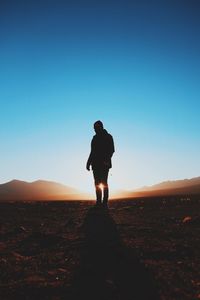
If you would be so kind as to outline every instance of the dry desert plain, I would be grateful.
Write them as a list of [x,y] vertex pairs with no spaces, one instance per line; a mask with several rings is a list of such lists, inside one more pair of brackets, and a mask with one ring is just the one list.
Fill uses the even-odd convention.
[[108,210],[94,207],[94,201],[70,201],[4,202],[0,202],[0,230],[1,234],[0,247],[0,299],[5,300],[17,299],[28,300],[95,299],[99,300],[156,299],[166,300],[181,299],[200,299],[200,219],[199,215],[200,201],[200,196],[185,197],[184,196],[170,197],[110,200]]

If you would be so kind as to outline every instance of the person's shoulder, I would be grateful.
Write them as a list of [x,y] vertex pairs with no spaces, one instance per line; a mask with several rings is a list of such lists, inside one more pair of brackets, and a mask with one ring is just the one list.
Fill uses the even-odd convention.
[[97,137],[96,133],[92,138],[92,141],[95,141]]
[[112,143],[113,141],[113,136],[109,133],[106,134],[106,139],[108,143]]
[[109,137],[113,137],[112,136],[105,128],[104,131],[105,136]]
[[109,133],[108,132],[108,137],[111,139],[113,139],[113,136]]

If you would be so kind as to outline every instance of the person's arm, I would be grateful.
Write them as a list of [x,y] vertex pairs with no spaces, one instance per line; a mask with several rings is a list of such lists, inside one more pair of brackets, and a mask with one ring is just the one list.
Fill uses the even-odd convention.
[[115,151],[114,143],[113,138],[110,134],[109,138],[108,151],[108,157],[110,160],[112,156]]
[[107,153],[105,158],[104,161],[104,165],[106,166],[110,166],[111,164],[111,160],[112,156],[115,151],[114,143],[113,138],[110,134],[108,141],[107,149]]
[[110,149],[110,159],[115,151],[114,142],[114,141],[112,136],[111,135]]
[[91,151],[89,157],[87,161],[86,168],[89,172],[90,171],[90,167],[92,163],[93,153],[93,140],[92,138],[91,147]]

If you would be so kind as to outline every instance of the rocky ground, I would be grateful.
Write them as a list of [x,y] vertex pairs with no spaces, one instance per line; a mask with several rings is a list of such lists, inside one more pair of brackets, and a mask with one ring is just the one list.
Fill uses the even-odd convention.
[[200,197],[169,197],[164,199],[163,198],[110,201],[109,210],[93,207],[94,202],[90,201],[42,202],[27,203],[23,202],[7,203],[0,203],[0,294],[0,299],[4,300],[19,299],[36,300],[87,299],[121,300],[132,299],[159,299],[163,300],[180,299],[200,299],[200,219],[199,215]]

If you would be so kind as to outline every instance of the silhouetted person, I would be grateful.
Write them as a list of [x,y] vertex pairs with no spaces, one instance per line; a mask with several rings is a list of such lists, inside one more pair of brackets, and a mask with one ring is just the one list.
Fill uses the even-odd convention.
[[108,181],[107,183],[109,170],[112,167],[111,158],[115,150],[114,148],[114,144],[112,136],[105,130],[101,121],[94,122],[94,129],[96,133],[93,137],[91,144],[91,151],[87,163],[86,167],[89,172],[91,165],[92,167],[94,177],[96,192],[96,204],[100,206],[102,202],[106,208],[107,206],[109,194]]

